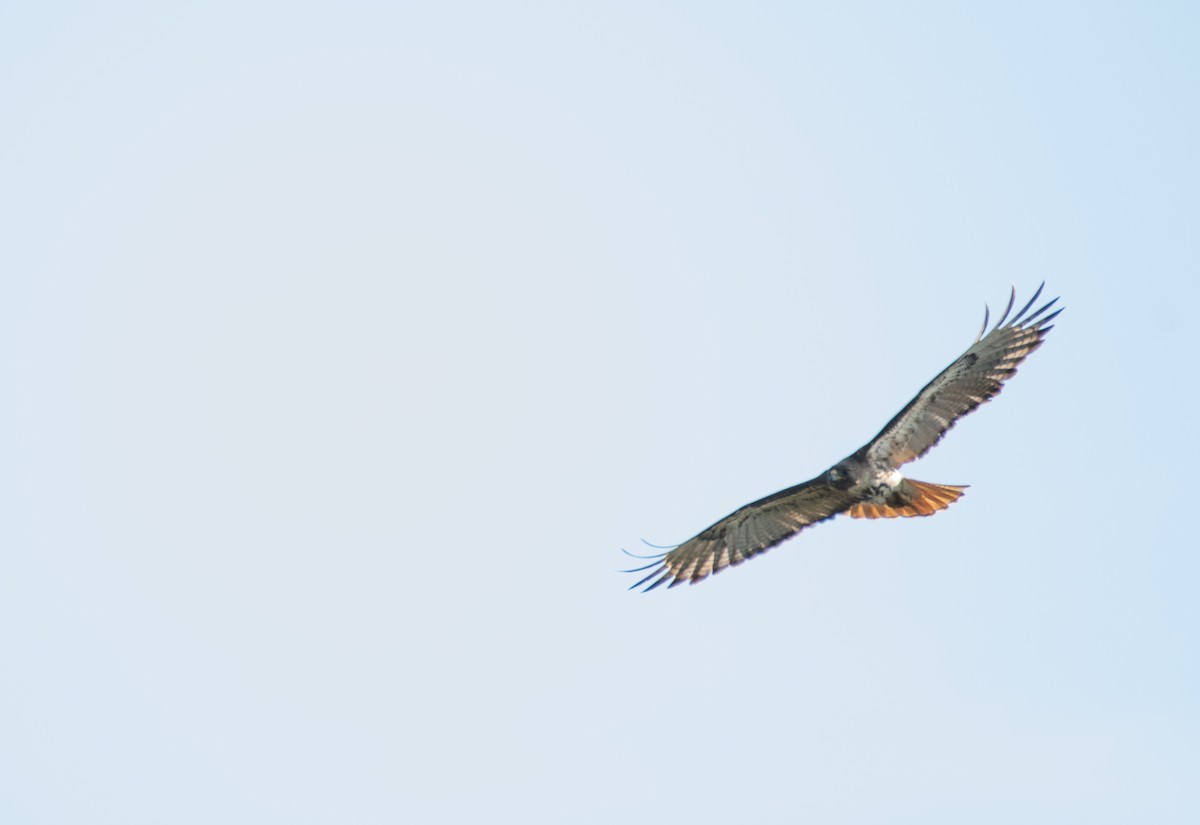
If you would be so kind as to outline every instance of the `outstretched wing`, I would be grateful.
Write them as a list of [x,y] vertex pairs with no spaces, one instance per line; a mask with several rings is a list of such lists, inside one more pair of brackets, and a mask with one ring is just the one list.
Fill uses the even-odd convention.
[[1044,315],[1058,299],[1053,299],[1027,317],[1025,315],[1041,294],[1044,282],[1022,310],[1006,323],[1015,298],[1015,288],[1003,316],[985,337],[989,317],[986,311],[983,326],[973,345],[961,356],[928,384],[863,450],[872,463],[884,462],[895,468],[922,456],[937,443],[956,421],[999,393],[1005,381],[1016,373],[1018,365],[1039,346],[1052,327],[1050,323],[1062,310]]
[[652,563],[628,572],[638,572],[654,568],[651,572],[629,589],[633,589],[649,582],[646,592],[666,582],[672,587],[687,581],[694,584],[727,567],[735,565],[784,541],[806,527],[831,518],[855,504],[856,498],[826,485],[821,476],[744,506],[669,552],[655,557]]

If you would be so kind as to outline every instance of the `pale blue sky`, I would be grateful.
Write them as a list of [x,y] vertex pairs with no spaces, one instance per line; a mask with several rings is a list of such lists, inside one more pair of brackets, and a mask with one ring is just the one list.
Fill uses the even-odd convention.
[[[1087,823],[1200,822],[1200,661],[1194,453],[1200,217],[1200,22],[1190,4],[396,3],[4,4],[0,17],[0,413],[0,821],[15,823]],[[975,336],[983,309],[1042,282],[1067,305],[1048,341],[998,399],[962,423],[911,475],[972,488],[937,518],[871,523],[839,519],[697,587],[632,595],[619,548],[681,541],[743,503],[814,475],[863,443]]]

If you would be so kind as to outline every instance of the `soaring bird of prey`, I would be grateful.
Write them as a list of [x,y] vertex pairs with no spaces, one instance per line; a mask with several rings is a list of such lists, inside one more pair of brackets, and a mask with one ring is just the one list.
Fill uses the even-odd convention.
[[1003,315],[989,333],[987,310],[977,339],[965,352],[924,387],[868,444],[816,477],[742,507],[680,545],[660,555],[635,557],[654,561],[626,573],[651,572],[629,588],[653,589],[666,582],[671,587],[687,582],[693,584],[766,551],[808,527],[845,513],[854,518],[884,518],[928,516],[948,507],[962,496],[965,486],[938,484],[905,478],[898,468],[926,454],[959,419],[998,394],[1026,357],[1041,345],[1061,309],[1045,314],[1058,301],[1057,297],[1026,316],[1042,292],[1044,282],[1023,309],[1008,321],[1015,299],[1015,286]]

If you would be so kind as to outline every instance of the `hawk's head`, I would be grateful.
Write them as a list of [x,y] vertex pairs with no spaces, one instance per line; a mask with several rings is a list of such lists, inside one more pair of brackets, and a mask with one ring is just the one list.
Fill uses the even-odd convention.
[[828,470],[826,474],[827,478],[827,484],[831,487],[838,490],[848,490],[855,482],[854,474],[846,462],[840,462]]

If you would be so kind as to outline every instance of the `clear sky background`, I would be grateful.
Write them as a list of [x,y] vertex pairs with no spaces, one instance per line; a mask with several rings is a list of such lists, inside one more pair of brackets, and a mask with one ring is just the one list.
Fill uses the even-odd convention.
[[[1200,310],[1200,24],[1193,4],[389,3],[116,3],[0,5],[0,821],[7,823],[1103,823],[1200,821],[1200,543],[1196,537],[1197,314]],[[1042,282],[1067,305],[1049,339],[999,398],[970,417],[910,473],[921,480],[972,485],[966,497],[936,518],[870,523],[840,518],[698,586],[635,595],[619,548],[679,542],[746,502],[813,476],[860,446],[974,338],[984,310]]]

